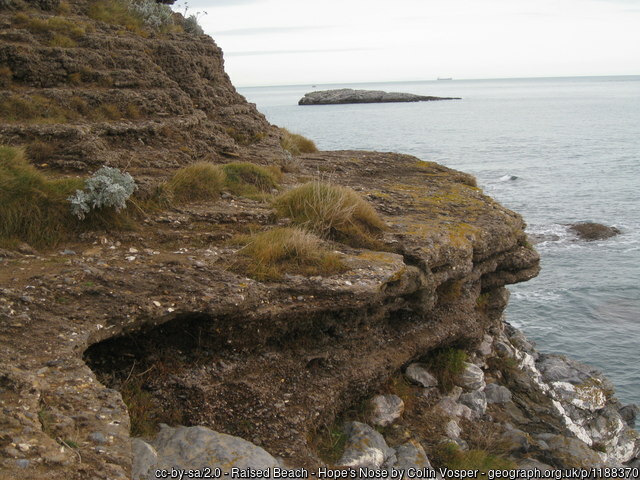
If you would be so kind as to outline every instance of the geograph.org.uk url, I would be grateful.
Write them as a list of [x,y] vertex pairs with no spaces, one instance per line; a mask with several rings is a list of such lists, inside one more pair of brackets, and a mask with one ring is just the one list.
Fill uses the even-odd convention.
[[566,479],[620,479],[637,478],[640,472],[638,468],[624,467],[593,467],[591,468],[580,468],[558,469],[542,471],[537,468],[531,469],[495,470],[489,470],[486,474],[487,480],[504,479],[514,480],[517,479],[551,479],[555,480]]

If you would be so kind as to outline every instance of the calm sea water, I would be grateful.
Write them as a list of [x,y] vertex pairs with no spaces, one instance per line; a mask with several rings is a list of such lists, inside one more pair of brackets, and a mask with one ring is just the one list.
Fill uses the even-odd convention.
[[[525,331],[541,351],[563,353],[601,368],[616,385],[618,397],[625,402],[640,402],[640,119],[640,76],[495,80],[443,81],[377,84],[262,87],[238,89],[273,123],[314,139],[321,149],[355,149],[403,152],[476,175],[485,192],[524,216],[530,232],[549,235],[549,239],[537,245],[542,259],[542,272],[535,280],[509,287],[512,293],[507,313],[508,320]],[[378,89],[441,96],[460,96],[464,100],[439,102],[298,107],[297,102],[308,91],[342,87]],[[612,239],[588,243],[576,241],[567,231],[566,224],[578,221],[595,221],[620,228],[623,234]]]

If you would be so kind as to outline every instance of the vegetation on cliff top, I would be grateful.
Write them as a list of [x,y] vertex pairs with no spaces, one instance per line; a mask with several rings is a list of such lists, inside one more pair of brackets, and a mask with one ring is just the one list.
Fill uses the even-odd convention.
[[274,206],[280,216],[290,218],[293,223],[315,233],[324,238],[328,238],[348,244],[355,247],[366,247],[377,246],[376,236],[384,230],[385,225],[371,205],[362,198],[352,189],[323,182],[313,181],[293,189],[279,196],[274,202]]
[[293,155],[299,155],[305,153],[313,153],[319,151],[313,141],[299,134],[295,134],[284,128],[280,128],[282,135],[280,142],[283,149],[289,152]]
[[346,269],[337,254],[328,250],[317,236],[298,228],[277,228],[261,233],[236,237],[234,241],[244,245],[239,252],[240,259],[232,266],[234,270],[260,280],[276,280],[281,278],[284,273],[294,273],[310,276],[337,273]]

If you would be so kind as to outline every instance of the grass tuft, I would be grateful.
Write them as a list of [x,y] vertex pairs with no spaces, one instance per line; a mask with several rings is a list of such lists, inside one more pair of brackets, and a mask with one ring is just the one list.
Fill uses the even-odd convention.
[[238,253],[242,259],[233,266],[234,270],[260,280],[279,280],[284,273],[295,273],[309,276],[318,275],[327,275],[344,271],[345,268],[337,254],[329,251],[322,245],[322,241],[316,236],[298,228],[277,228],[261,233],[237,237],[233,240],[245,246]]
[[114,0],[99,0],[94,2],[90,5],[87,13],[90,18],[110,24],[124,27],[127,30],[138,34],[144,36],[146,35],[143,19],[139,16],[133,14],[124,1]]
[[247,162],[233,162],[224,165],[221,167],[224,174],[224,180],[225,188],[236,195],[249,196],[269,192],[273,189],[277,188],[282,173],[276,169],[271,169]]
[[299,134],[293,133],[283,128],[281,129],[282,135],[280,143],[283,149],[289,152],[293,155],[299,155],[305,153],[313,153],[319,151],[313,141]]
[[5,239],[18,238],[36,247],[51,246],[61,241],[69,232],[70,226],[76,223],[71,214],[67,197],[76,190],[83,187],[82,180],[73,178],[61,179],[50,179],[46,177],[27,162],[22,151],[14,148],[0,146],[0,238]]
[[434,373],[438,381],[439,388],[444,392],[449,392],[455,385],[457,379],[463,372],[465,368],[465,363],[467,359],[467,353],[463,350],[452,348],[443,348],[433,352],[425,362],[429,366],[429,370]]
[[431,453],[430,457],[436,465],[443,467],[447,467],[454,470],[479,470],[479,478],[484,477],[489,470],[508,470],[516,468],[516,464],[512,461],[499,455],[492,454],[484,450],[471,450],[463,451],[454,443],[446,443],[439,446]]
[[4,122],[11,123],[21,122],[38,123],[66,123],[67,121],[77,119],[79,116],[76,112],[66,109],[50,99],[39,95],[33,95],[29,97],[25,97],[14,94],[0,99],[0,117]]
[[218,166],[208,162],[199,162],[180,169],[174,175],[168,183],[168,187],[177,201],[185,202],[203,200],[214,200],[218,199],[222,190],[224,179],[224,175],[222,169]]
[[281,217],[289,217],[293,223],[313,232],[324,238],[329,238],[346,243],[355,247],[379,247],[375,237],[386,227],[372,206],[363,199],[352,189],[323,182],[313,181],[291,190],[279,196],[274,202],[274,206]]

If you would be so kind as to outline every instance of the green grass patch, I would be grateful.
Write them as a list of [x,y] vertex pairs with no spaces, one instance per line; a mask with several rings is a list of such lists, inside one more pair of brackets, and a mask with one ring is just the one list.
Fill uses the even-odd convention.
[[319,151],[313,141],[299,134],[292,133],[286,129],[282,128],[280,129],[282,134],[280,142],[283,149],[289,152],[293,155],[299,155],[305,153],[313,153]]
[[274,202],[274,206],[279,216],[290,218],[293,223],[315,233],[324,238],[328,238],[348,244],[355,247],[380,248],[379,242],[375,238],[386,227],[372,206],[363,199],[352,189],[323,182],[313,181],[291,190],[279,196]]
[[243,196],[253,196],[270,192],[273,189],[278,188],[278,183],[282,175],[280,171],[273,168],[269,168],[247,162],[232,162],[221,167],[224,174],[224,187],[232,193]]
[[0,237],[5,239],[18,238],[36,247],[55,245],[68,235],[70,226],[76,223],[71,213],[67,197],[83,187],[82,180],[73,178],[49,179],[27,162],[22,151],[14,148],[0,146]]
[[178,170],[169,181],[167,185],[173,196],[177,201],[184,202],[206,200],[218,200],[224,184],[224,174],[221,167],[208,162],[198,162]]
[[135,219],[132,214],[116,212],[113,208],[94,209],[82,222],[73,216],[68,198],[77,191],[84,189],[84,180],[79,178],[50,178],[28,163],[22,150],[10,147],[0,146],[0,243],[8,245],[23,241],[37,248],[44,248],[54,246],[75,233],[85,230],[98,229],[135,229]]
[[436,447],[434,451],[428,456],[434,464],[440,467],[445,467],[456,470],[479,470],[479,478],[486,477],[481,473],[488,473],[489,470],[507,470],[516,468],[516,463],[504,457],[490,453],[484,450],[480,450],[474,449],[466,451],[461,450],[455,443],[446,443]]
[[240,258],[232,267],[236,272],[244,274],[259,280],[279,280],[284,273],[300,274],[309,276],[334,274],[346,270],[337,254],[328,250],[317,236],[298,228],[276,228],[265,232],[249,235],[235,237],[234,242],[244,245],[238,253]]
[[467,359],[467,353],[463,350],[452,348],[444,348],[433,351],[425,361],[428,366],[430,371],[436,376],[440,390],[444,392],[449,392],[455,385],[456,381],[465,369],[465,363]]

